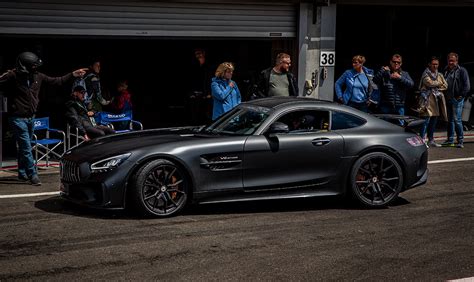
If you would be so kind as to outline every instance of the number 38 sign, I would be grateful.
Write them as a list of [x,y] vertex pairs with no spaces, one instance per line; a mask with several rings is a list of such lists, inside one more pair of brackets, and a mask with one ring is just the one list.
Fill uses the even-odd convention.
[[320,66],[334,66],[335,64],[335,51],[321,51],[320,60]]

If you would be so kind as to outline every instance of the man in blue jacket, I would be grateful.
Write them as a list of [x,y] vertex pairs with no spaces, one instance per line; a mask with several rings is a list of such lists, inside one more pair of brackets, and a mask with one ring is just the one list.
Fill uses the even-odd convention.
[[462,113],[464,104],[464,100],[467,96],[470,90],[470,83],[468,73],[466,69],[458,65],[458,54],[454,53],[449,53],[447,57],[448,63],[444,75],[449,87],[446,92],[447,112],[448,117],[447,140],[442,144],[443,146],[454,147],[454,131],[456,131],[458,145],[457,143],[457,148],[463,148],[463,136]]
[[374,82],[379,86],[380,94],[380,99],[379,108],[381,113],[386,114],[392,114],[405,115],[405,104],[407,92],[414,86],[414,83],[408,72],[401,70],[402,60],[402,56],[398,54],[394,54],[391,59],[389,66],[385,66],[380,69],[374,77]]

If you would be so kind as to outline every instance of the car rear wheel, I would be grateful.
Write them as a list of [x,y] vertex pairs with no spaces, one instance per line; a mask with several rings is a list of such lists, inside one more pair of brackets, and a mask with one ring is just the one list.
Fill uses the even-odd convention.
[[362,205],[369,207],[384,207],[397,198],[403,186],[404,179],[402,170],[398,162],[392,157],[385,153],[379,152],[375,152],[362,156],[357,160],[352,168],[350,182],[352,194]]
[[131,197],[138,212],[144,215],[163,217],[174,215],[180,211],[186,204],[188,196],[188,181],[182,168],[167,160],[159,159],[150,162],[143,166],[137,173],[134,180]]

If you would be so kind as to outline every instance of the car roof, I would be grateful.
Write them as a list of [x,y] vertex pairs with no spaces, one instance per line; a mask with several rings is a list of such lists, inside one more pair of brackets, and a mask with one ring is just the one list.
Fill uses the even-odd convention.
[[328,106],[330,105],[334,105],[334,103],[329,101],[319,100],[314,98],[306,97],[272,97],[270,98],[265,98],[253,100],[246,102],[246,104],[250,104],[252,105],[270,108],[276,108],[290,106],[294,106],[315,105],[315,104]]
[[378,124],[382,126],[386,127],[388,122],[385,121],[370,114],[362,112],[356,109],[349,106],[340,104],[335,102],[325,100],[321,100],[310,97],[273,97],[269,98],[265,98],[257,99],[242,103],[241,105],[249,105],[253,106],[269,108],[277,111],[284,110],[292,108],[294,109],[298,108],[313,107],[320,108],[331,111],[339,111],[352,114],[364,119],[371,124]]

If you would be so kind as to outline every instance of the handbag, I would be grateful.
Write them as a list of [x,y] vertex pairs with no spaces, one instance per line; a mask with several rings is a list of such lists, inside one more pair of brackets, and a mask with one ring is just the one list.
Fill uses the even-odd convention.
[[429,103],[429,97],[430,93],[427,91],[421,91],[419,97],[418,95],[416,107],[417,108],[413,109],[415,112],[422,113],[427,112]]

